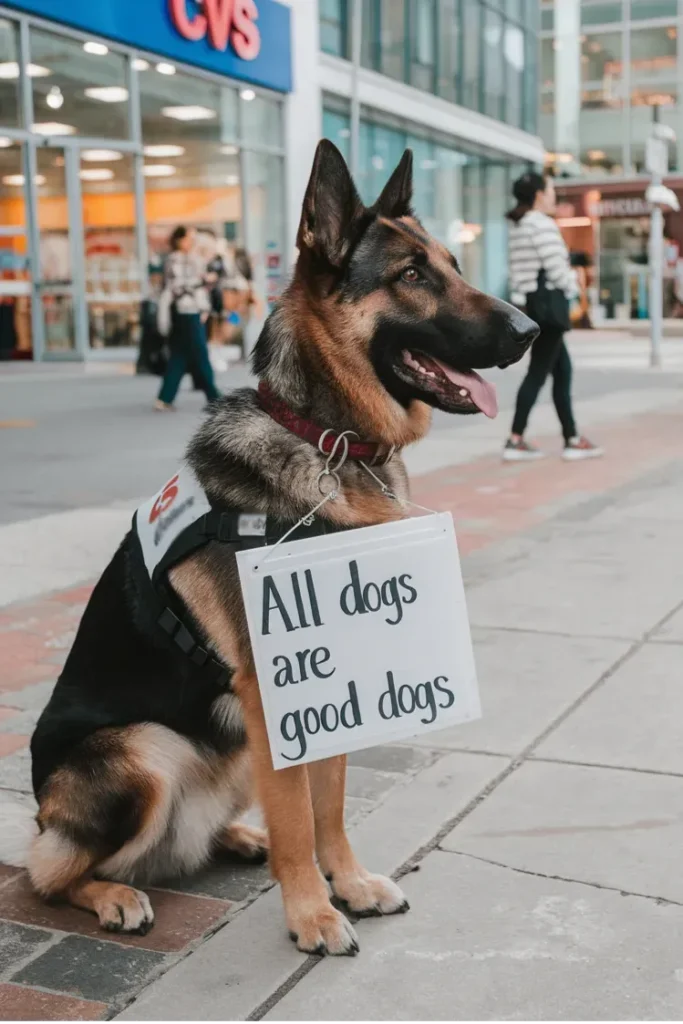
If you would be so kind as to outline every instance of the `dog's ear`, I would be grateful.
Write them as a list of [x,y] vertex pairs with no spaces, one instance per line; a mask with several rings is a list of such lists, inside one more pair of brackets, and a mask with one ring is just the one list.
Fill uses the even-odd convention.
[[375,209],[377,213],[389,218],[396,218],[412,214],[411,205],[413,186],[412,178],[413,168],[413,157],[412,150],[406,149],[400,161],[383,190],[375,205]]
[[330,140],[323,139],[318,144],[311,174],[303,202],[302,214],[297,239],[299,251],[309,250],[323,257],[333,266],[338,267],[343,261],[353,237],[354,226],[365,212],[365,208],[357,192],[343,156]]

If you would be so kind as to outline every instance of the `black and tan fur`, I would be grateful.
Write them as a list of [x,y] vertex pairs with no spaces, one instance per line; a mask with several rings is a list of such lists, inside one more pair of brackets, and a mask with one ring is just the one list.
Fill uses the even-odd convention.
[[[281,885],[288,927],[301,950],[354,954],[358,943],[349,921],[330,903],[330,890],[356,914],[391,914],[408,908],[402,892],[391,879],[371,874],[354,859],[343,825],[345,757],[273,771],[232,546],[212,543],[174,568],[169,580],[205,642],[232,671],[232,693],[213,689],[191,664],[151,639],[144,603],[130,568],[131,544],[128,536],[96,586],[62,674],[32,739],[34,786],[39,803],[38,832],[28,866],[35,890],[96,913],[105,929],[145,932],[154,922],[149,898],[138,888],[172,874],[195,870],[221,849],[256,859],[269,851],[273,874]],[[323,426],[400,448],[426,435],[433,406],[465,414],[477,409],[448,382],[409,371],[401,354],[405,349],[436,357],[459,369],[507,364],[519,358],[534,336],[534,324],[511,307],[466,285],[451,254],[426,233],[410,212],[411,158],[407,152],[374,207],[366,208],[359,199],[342,158],[329,142],[319,146],[304,203],[298,241],[300,254],[292,282],[264,328],[254,354],[254,371],[294,410]],[[325,457],[269,417],[250,388],[225,397],[188,446],[187,458],[213,502],[295,521],[320,501],[318,479]],[[401,517],[401,507],[382,492],[357,463],[348,461],[341,472],[341,495],[321,513],[338,524],[363,527]],[[376,473],[398,494],[407,494],[406,470],[398,454]],[[238,823],[255,794],[263,808],[268,834]]]

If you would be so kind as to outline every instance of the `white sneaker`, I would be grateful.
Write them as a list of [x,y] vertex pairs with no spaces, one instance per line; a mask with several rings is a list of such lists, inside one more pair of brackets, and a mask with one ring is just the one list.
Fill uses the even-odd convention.
[[516,461],[530,461],[539,459],[544,457],[545,453],[529,444],[521,437],[518,441],[508,440],[503,450],[502,457],[503,461],[509,462]]
[[581,436],[569,439],[566,443],[562,454],[562,458],[567,461],[575,461],[600,457],[604,455],[604,449],[592,443],[586,438]]

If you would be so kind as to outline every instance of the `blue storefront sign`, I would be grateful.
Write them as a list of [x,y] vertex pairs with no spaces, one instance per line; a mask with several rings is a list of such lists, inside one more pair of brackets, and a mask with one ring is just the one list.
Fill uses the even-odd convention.
[[275,0],[5,0],[11,7],[132,47],[247,82],[282,92],[290,92],[292,87],[290,29],[290,9]]

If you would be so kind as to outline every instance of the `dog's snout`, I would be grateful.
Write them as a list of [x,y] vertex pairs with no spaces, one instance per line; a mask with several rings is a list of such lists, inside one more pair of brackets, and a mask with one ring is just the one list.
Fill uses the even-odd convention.
[[514,344],[518,346],[522,349],[526,349],[539,335],[540,329],[537,323],[520,311],[516,311],[514,317],[511,317],[508,327],[508,332]]

